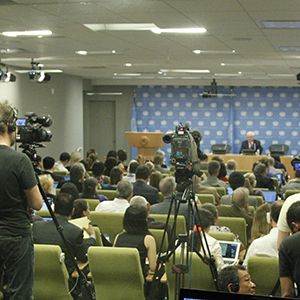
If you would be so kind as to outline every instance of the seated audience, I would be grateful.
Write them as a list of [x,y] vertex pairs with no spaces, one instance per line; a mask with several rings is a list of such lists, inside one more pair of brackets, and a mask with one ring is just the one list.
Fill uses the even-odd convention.
[[225,164],[222,162],[220,162],[220,169],[218,177],[217,175],[218,179],[219,179],[225,182],[228,182],[228,177],[226,177],[227,173]]
[[209,175],[206,179],[202,181],[201,185],[203,186],[220,187],[224,187],[227,191],[227,186],[225,182],[218,179],[217,177],[219,174],[220,168],[220,164],[219,162],[214,160],[214,161],[209,162],[208,167],[208,171]]
[[72,217],[72,219],[78,219],[76,218],[87,217],[89,220],[90,218],[90,212],[89,205],[87,201],[83,199],[78,199],[74,201],[74,211]]
[[157,189],[151,186],[147,185],[150,175],[150,171],[148,167],[144,165],[141,165],[137,168],[136,173],[136,182],[133,183],[133,195],[139,195],[144,196],[151,205],[160,202],[158,191]]
[[[229,185],[232,189],[233,191],[240,187],[244,187],[245,179],[242,173],[237,171],[235,171],[230,175],[229,180]],[[228,205],[232,204],[232,195],[224,195],[223,197],[222,195],[221,201],[223,205]],[[252,206],[257,207],[257,200],[255,196],[249,196],[248,199],[249,205]]]
[[121,163],[124,167],[126,171],[128,166],[128,165],[126,161],[127,159],[127,153],[124,149],[120,149],[119,151],[118,149],[117,155],[118,163]]
[[300,190],[300,170],[296,170],[295,173],[295,178],[290,180],[289,181],[284,187],[283,185],[282,192],[283,197],[285,200],[285,192],[288,190]]
[[273,178],[277,178],[276,174],[275,174],[271,172],[270,171],[270,161],[268,157],[264,157],[260,159],[259,162],[265,164],[267,169],[267,177]]
[[252,227],[251,232],[251,241],[253,241],[258,238],[259,238],[268,234],[271,228],[271,225],[269,221],[268,223],[267,215],[269,215],[270,209],[270,205],[269,203],[265,203],[257,208],[254,215]]
[[36,155],[35,161],[34,170],[37,175],[41,175],[45,173],[43,171],[42,168],[43,170],[42,157],[40,155]]
[[162,173],[163,174],[168,174],[170,173],[169,169],[162,167],[163,163],[163,161],[164,157],[162,155],[156,154],[154,157],[154,171],[158,171]]
[[[245,186],[249,191],[249,195],[258,196],[262,196],[263,198],[263,194],[261,190],[255,189],[253,188],[256,188],[256,182],[257,184],[256,178],[254,174],[255,173],[250,172],[245,174],[244,173],[245,181]],[[246,179],[248,179],[249,182],[248,183]]]
[[270,214],[269,221],[272,228],[270,232],[266,235],[262,237],[258,238],[253,241],[248,249],[243,265],[247,268],[249,257],[255,256],[278,257],[278,250],[277,246],[278,234],[277,222],[279,217],[280,211],[284,202],[280,200],[273,202],[270,208]]
[[54,181],[50,174],[44,174],[39,176],[40,183],[48,199],[50,200],[50,204],[54,203],[55,199],[56,199],[56,195],[52,194],[53,184],[54,186]]
[[44,174],[50,174],[54,181],[58,181],[57,182],[65,180],[64,179],[64,177],[53,173],[55,161],[53,157],[48,156],[43,159]]
[[132,183],[134,183],[136,180],[136,172],[137,168],[139,165],[139,163],[135,160],[131,160],[129,163],[127,170],[127,175],[123,177],[123,180],[128,181]]
[[66,193],[71,195],[73,200],[75,200],[79,198],[79,192],[75,184],[70,182],[71,181],[66,181],[68,182],[65,182],[62,186],[60,190],[60,193]]
[[103,175],[104,169],[104,163],[99,161],[94,163],[92,168],[93,176],[93,177],[97,179],[98,183],[101,185],[109,182],[109,178],[107,175],[107,179],[105,183],[105,176]]
[[104,164],[105,168],[104,171],[104,175],[109,176],[110,176],[110,173],[113,168],[118,165],[117,159],[114,157],[109,157],[105,160]]
[[158,189],[159,192],[159,184],[160,182],[163,178],[162,173],[158,171],[155,171],[151,173],[150,178],[150,186],[152,186]]
[[206,154],[202,153],[199,158],[200,160],[200,169],[203,170],[207,170],[208,168],[208,156]]
[[274,154],[271,156],[275,159],[275,163],[274,167],[278,169],[283,169],[285,172],[285,177],[286,181],[288,180],[288,176],[286,168],[284,164],[282,163],[281,162],[280,156],[278,154]]
[[247,294],[254,295],[255,293],[255,288],[256,286],[251,280],[250,274],[246,271],[244,267],[240,265],[236,265],[234,266],[228,266],[224,268],[219,272],[218,277],[218,287],[220,292],[225,292],[241,294]]
[[254,171],[254,175],[256,176],[256,180],[257,182],[256,187],[261,188],[266,188],[270,190],[275,190],[274,184],[272,179],[268,177],[267,176],[267,169],[266,165],[262,163],[259,163],[255,166]]
[[235,171],[237,166],[237,162],[233,159],[229,159],[226,164],[227,174],[228,178],[229,177],[231,173]]
[[118,182],[122,181],[123,177],[123,171],[117,166],[116,166],[111,170],[110,175],[110,183],[108,184],[103,184],[101,189],[106,190],[116,190]]
[[79,151],[73,151],[70,156],[69,166],[65,168],[67,168],[70,172],[71,167],[76,163],[79,163],[81,159],[81,155]]
[[64,152],[60,154],[60,156],[59,161],[55,162],[54,169],[55,170],[69,172],[67,168],[66,167],[66,166],[70,160],[71,156],[66,152]]
[[95,211],[102,212],[103,212],[124,213],[129,205],[129,202],[132,196],[132,194],[133,188],[131,183],[127,181],[121,181],[117,184],[117,188],[116,190],[117,194],[117,198],[116,198],[112,201],[103,201],[96,207]]
[[98,160],[98,155],[96,153],[93,153],[89,154],[89,155],[87,159],[88,167],[86,167],[86,170],[92,171],[93,166]]
[[97,194],[98,185],[98,181],[94,177],[90,177],[85,180],[83,184],[83,193],[79,195],[81,197],[79,198],[90,199],[96,199],[100,201],[100,202],[104,201],[108,201],[108,199],[106,196]]
[[149,167],[150,173],[154,172],[154,165],[151,161],[147,161],[145,164],[146,167],[147,165],[148,169]]

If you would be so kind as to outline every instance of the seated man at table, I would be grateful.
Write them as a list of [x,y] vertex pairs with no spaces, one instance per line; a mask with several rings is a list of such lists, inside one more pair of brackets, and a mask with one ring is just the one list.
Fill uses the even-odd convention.
[[259,150],[259,154],[262,154],[263,148],[261,145],[260,141],[254,139],[254,132],[250,131],[247,134],[247,140],[243,141],[241,145],[240,152],[239,150],[240,155],[242,153],[244,149],[253,149],[255,151]]
[[214,161],[209,162],[208,166],[208,170],[209,176],[204,180],[201,183],[202,186],[215,187],[224,187],[226,191],[227,190],[227,186],[225,182],[217,178],[218,175],[220,170],[220,164],[218,161],[212,160]]

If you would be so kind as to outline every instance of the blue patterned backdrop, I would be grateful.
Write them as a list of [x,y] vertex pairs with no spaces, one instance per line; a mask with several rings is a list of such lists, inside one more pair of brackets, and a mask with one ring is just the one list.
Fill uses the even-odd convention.
[[[296,87],[234,87],[234,97],[225,96],[221,97],[204,98],[199,94],[210,87],[192,86],[137,86],[136,95],[132,110],[132,131],[164,132],[173,131],[180,122],[184,124],[188,121],[191,129],[199,129],[203,136],[201,143],[201,150],[205,153],[211,153],[211,145],[218,143],[229,143],[232,147],[231,153],[239,153],[241,142],[246,139],[246,133],[251,130],[255,132],[255,138],[260,140],[264,149],[263,154],[269,154],[268,147],[272,144],[287,144],[290,148],[288,155],[298,154],[300,145],[299,137],[300,89]],[[230,88],[218,86],[218,94],[230,94]],[[166,154],[166,163],[168,163],[171,149],[169,144],[162,149]],[[136,150],[133,148],[132,157],[136,157]]]

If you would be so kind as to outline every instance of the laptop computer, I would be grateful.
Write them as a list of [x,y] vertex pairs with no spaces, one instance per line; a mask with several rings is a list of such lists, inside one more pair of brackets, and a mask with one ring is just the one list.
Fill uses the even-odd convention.
[[265,202],[271,203],[275,202],[277,198],[277,194],[276,191],[262,191],[263,193],[263,197],[264,195]]
[[283,176],[284,175],[280,173],[276,173],[276,175],[280,184],[282,184]]
[[222,241],[220,240],[218,241],[220,245],[222,250],[222,254],[223,260],[226,265],[233,265],[237,263],[238,261],[240,249],[240,244],[239,242],[227,241]]
[[233,193],[233,189],[229,186],[227,186],[227,193],[230,195],[234,194]]

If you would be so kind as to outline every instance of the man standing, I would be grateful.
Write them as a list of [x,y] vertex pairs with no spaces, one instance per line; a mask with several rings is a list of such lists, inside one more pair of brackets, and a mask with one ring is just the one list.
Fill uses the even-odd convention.
[[242,153],[244,149],[251,149],[256,151],[259,150],[259,154],[262,154],[263,150],[263,146],[262,148],[260,141],[254,139],[254,132],[250,131],[247,134],[247,140],[243,141],[241,145],[240,152],[239,151],[240,155]]
[[26,155],[16,152],[10,148],[16,142],[16,126],[17,114],[14,108],[5,103],[0,103],[0,206],[0,281],[2,280],[4,272],[7,279],[7,291],[9,299],[33,299],[32,293],[33,281],[33,269],[34,257],[33,244],[31,232],[30,218],[27,211],[27,207],[37,210],[40,210],[42,206],[42,197],[39,191],[32,164]]

